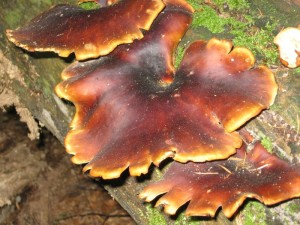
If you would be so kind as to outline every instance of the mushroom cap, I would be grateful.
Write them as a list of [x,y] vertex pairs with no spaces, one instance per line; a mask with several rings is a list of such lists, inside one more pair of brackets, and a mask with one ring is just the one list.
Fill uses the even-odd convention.
[[160,205],[164,205],[164,211],[169,214],[175,214],[179,207],[189,202],[186,211],[187,216],[214,216],[219,207],[222,207],[224,213],[227,217],[231,217],[241,205],[246,198],[254,198],[268,205],[272,205],[288,199],[300,196],[300,165],[292,165],[267,152],[265,148],[260,143],[256,143],[254,148],[248,153],[246,153],[246,145],[237,151],[237,154],[227,160],[202,163],[195,163],[191,162],[184,164],[174,162],[170,167],[161,181],[151,184],[144,189],[139,196],[149,202],[161,195],[165,194],[157,200],[156,206]]
[[185,2],[177,0],[167,0],[165,9],[157,18],[142,40],[137,40],[131,44],[118,46],[112,53],[105,57],[87,62],[76,62],[64,70],[62,74],[64,81],[57,86],[56,91],[59,96],[73,102],[76,108],[76,113],[71,125],[71,130],[66,137],[65,144],[67,151],[75,156],[71,159],[75,163],[89,163],[84,167],[84,171],[90,171],[91,176],[107,179],[116,178],[128,167],[131,175],[136,176],[147,173],[151,163],[157,165],[167,157],[171,157],[180,162],[195,161],[199,162],[226,158],[235,153],[242,143],[240,136],[234,131],[248,120],[273,103],[277,88],[273,74],[265,67],[252,68],[254,63],[254,58],[249,50],[242,48],[232,48],[231,42],[214,39],[207,42],[203,41],[197,41],[190,45],[177,71],[173,65],[173,56],[178,43],[183,36],[192,20],[192,9]]
[[[273,103],[277,89],[273,74],[265,67],[252,68],[254,64],[254,58],[251,52],[244,48],[233,48],[231,42],[223,40],[197,41],[189,46],[177,71],[176,72],[173,64],[176,48],[192,20],[193,8],[185,0],[165,0],[166,8],[155,20],[151,29],[143,35],[139,28],[148,29],[156,16],[165,5],[159,0],[125,0],[105,8],[87,11],[77,7],[62,5],[57,6],[34,19],[31,23],[23,28],[7,32],[10,40],[29,50],[55,51],[64,57],[74,51],[78,60],[106,54],[116,47],[116,49],[108,55],[95,60],[74,63],[64,70],[62,74],[63,82],[56,87],[56,91],[59,96],[73,102],[76,108],[76,113],[65,141],[67,151],[75,156],[71,159],[75,163],[89,163],[84,167],[84,171],[90,170],[90,176],[107,178],[117,178],[128,166],[131,175],[136,176],[147,173],[151,162],[156,165],[169,156],[180,162],[194,161],[199,162],[210,160],[224,159],[235,153],[242,143],[241,137],[234,131],[261,111]],[[131,44],[117,45],[144,36],[143,40],[137,40]],[[108,19],[118,13],[118,21]],[[49,35],[49,30],[56,31]]]
[[74,51],[77,60],[83,60],[89,58],[94,58],[108,54],[117,46],[121,44],[134,42],[132,40],[144,38],[141,29],[148,30],[153,21],[165,6],[162,0],[123,0],[111,6],[92,10],[85,10],[77,6],[65,5],[58,5],[34,18],[30,23],[23,27],[15,30],[7,30],[7,35],[10,40],[18,46],[30,51],[52,51],[57,53],[63,57],[67,57]]
[[283,30],[275,37],[274,42],[278,47],[279,49],[281,62],[286,66],[290,68],[295,68],[299,66],[300,66],[300,29],[291,27],[290,27]]

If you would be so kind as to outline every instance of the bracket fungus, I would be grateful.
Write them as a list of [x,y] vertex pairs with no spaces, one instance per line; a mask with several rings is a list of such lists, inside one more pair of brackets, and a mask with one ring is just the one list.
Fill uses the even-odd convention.
[[85,10],[78,6],[66,5],[58,5],[43,13],[35,18],[28,24],[21,28],[14,30],[7,30],[7,37],[16,45],[30,51],[52,51],[57,53],[63,57],[67,57],[74,51],[77,60],[84,60],[88,58],[95,58],[110,53],[114,48],[120,44],[133,42],[134,39],[140,39],[144,37],[141,29],[148,30],[154,20],[164,7],[162,0],[123,0],[111,6],[92,10]]
[[263,67],[252,69],[254,61],[252,54],[244,48],[237,48],[233,50],[230,42],[213,39],[208,42],[198,41],[192,44],[187,50],[179,68],[176,72],[173,63],[173,56],[176,46],[187,29],[191,19],[192,11],[188,8],[167,3],[165,10],[160,14],[142,40],[136,41],[129,45],[122,45],[109,55],[93,61],[75,63],[64,70],[62,74],[64,81],[56,87],[56,91],[59,96],[73,102],[76,107],[76,115],[71,124],[72,130],[68,133],[65,143],[67,151],[75,156],[72,159],[74,163],[89,163],[84,167],[84,171],[90,170],[90,175],[106,179],[117,178],[128,166],[131,175],[136,176],[147,173],[151,163],[157,165],[167,157],[171,157],[180,162],[186,162],[190,160],[198,162],[226,158],[235,153],[236,149],[241,146],[241,139],[235,130],[273,102],[277,88],[273,75],[267,68]]
[[165,194],[157,201],[156,205],[163,205],[167,214],[175,214],[179,207],[189,202],[185,213],[190,216],[214,216],[218,208],[222,207],[225,216],[230,217],[237,211],[246,198],[254,198],[268,205],[272,205],[283,201],[287,199],[300,196],[300,165],[292,165],[267,152],[265,148],[257,141],[250,153],[246,153],[246,146],[245,144],[239,149],[235,155],[228,159],[224,160],[202,163],[195,163],[191,162],[184,164],[174,162],[167,171],[162,181],[150,185],[145,188],[140,195],[141,198],[151,201],[162,194]]
[[[84,62],[75,62],[63,71],[62,76],[64,81],[56,87],[56,93],[61,97],[73,102],[76,108],[76,113],[65,141],[67,152],[74,155],[72,161],[78,164],[87,163],[83,171],[90,171],[91,176],[107,179],[118,178],[122,172],[128,168],[131,175],[136,176],[147,173],[152,162],[156,165],[169,156],[180,162],[194,161],[199,162],[210,160],[224,159],[235,153],[242,143],[240,136],[235,130],[274,102],[277,88],[272,72],[263,66],[253,68],[254,58],[251,52],[244,48],[233,48],[231,42],[223,40],[197,41],[189,46],[177,71],[176,72],[173,64],[176,48],[192,20],[193,8],[182,0],[165,0],[165,8],[154,21],[150,30],[144,33],[143,39],[119,46],[107,56]],[[36,25],[42,23],[52,17],[51,11],[57,11],[56,7],[32,21],[27,27],[8,32],[10,39],[22,46],[28,46],[27,42],[36,43],[33,31],[28,38],[19,34]],[[124,0],[125,8],[136,1]],[[78,49],[76,58],[83,58]],[[74,13],[73,8],[69,7],[67,12]],[[40,45],[36,44],[34,49],[38,50]],[[57,26],[54,22],[47,27]],[[156,5],[159,1],[149,1]],[[122,2],[115,4],[116,8]],[[57,39],[51,41],[57,44]],[[96,24],[92,22],[92,27]]]
[[[173,214],[184,202],[191,201],[188,210],[188,215],[214,215],[216,210],[222,205],[226,216],[230,217],[237,209],[246,197],[254,197],[268,204],[273,204],[289,197],[299,196],[299,188],[292,188],[290,181],[299,184],[299,167],[293,167],[265,152],[258,143],[250,154],[246,154],[241,136],[237,131],[242,125],[268,107],[274,102],[277,90],[277,86],[272,72],[264,66],[254,67],[254,57],[249,50],[239,47],[233,47],[231,42],[214,38],[208,41],[194,41],[186,50],[177,70],[174,66],[174,56],[178,44],[192,22],[193,9],[185,0],[103,0],[79,0],[79,2],[93,1],[106,7],[87,11],[74,6],[59,5],[40,15],[23,28],[7,31],[8,38],[17,45],[31,51],[53,51],[62,56],[67,56],[74,51],[77,60],[87,60],[73,63],[62,72],[62,81],[55,89],[58,96],[74,103],[76,112],[65,140],[66,151],[73,155],[72,161],[77,164],[86,163],[83,171],[89,171],[90,176],[108,179],[118,178],[125,169],[129,168],[130,175],[137,176],[147,173],[151,164],[159,165],[164,159],[171,157],[176,161],[166,175],[164,180],[145,189],[140,196],[150,201],[158,195],[169,191],[158,203],[166,205],[167,212]],[[200,174],[212,167],[210,174]],[[254,185],[247,183],[247,179],[254,179]],[[189,188],[194,191],[184,195],[184,191]],[[250,166],[249,171],[238,165]],[[222,189],[232,184],[232,189]],[[288,197],[287,191],[292,192]],[[200,195],[208,197],[203,199]]]
[[290,68],[295,68],[299,66],[300,66],[300,26],[299,24],[299,28],[289,27],[283,30],[275,37],[274,42],[278,47],[279,49],[281,63]]

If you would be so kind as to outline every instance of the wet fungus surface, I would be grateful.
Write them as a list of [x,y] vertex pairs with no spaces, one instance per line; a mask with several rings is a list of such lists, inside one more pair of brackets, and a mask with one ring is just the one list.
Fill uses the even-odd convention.
[[163,194],[155,205],[163,205],[166,213],[171,214],[175,214],[179,207],[189,202],[185,213],[190,216],[214,216],[217,210],[222,207],[224,213],[227,217],[231,217],[243,203],[246,198],[254,198],[267,205],[272,205],[278,203],[287,199],[300,196],[300,165],[292,165],[267,152],[265,148],[260,143],[256,143],[253,149],[248,153],[246,153],[246,145],[242,146],[235,155],[226,160],[217,161],[202,163],[195,163],[191,162],[184,164],[174,162],[170,167],[162,180],[146,187],[140,195],[140,197],[150,201]]
[[[77,60],[83,60],[89,58],[95,58],[110,53],[117,45],[125,43],[130,43],[134,40],[144,38],[141,29],[148,30],[154,20],[164,7],[162,0],[124,0],[110,6],[92,10],[85,10],[78,6],[66,5],[58,5],[34,18],[30,23],[21,28],[14,30],[8,30],[7,33],[8,38],[17,45],[29,51],[52,51],[57,53],[63,57],[67,57],[74,51]],[[109,2],[104,4],[110,4],[115,2],[107,1]]]
[[65,140],[66,151],[73,155],[72,161],[77,164],[86,164],[83,171],[89,171],[90,176],[111,179],[120,177],[121,173],[129,168],[130,175],[135,176],[146,174],[152,162],[157,166],[165,159],[170,157],[177,161],[173,163],[162,181],[149,186],[139,195],[150,202],[159,195],[165,194],[156,204],[165,206],[166,213],[174,214],[180,206],[188,202],[187,215],[214,216],[217,209],[222,207],[226,216],[230,218],[247,197],[253,197],[267,204],[272,204],[300,195],[300,177],[299,166],[292,166],[268,153],[258,142],[251,152],[247,153],[238,129],[273,103],[277,92],[277,86],[272,72],[264,66],[254,67],[255,59],[249,50],[239,47],[233,47],[230,41],[216,39],[195,41],[189,45],[178,68],[174,68],[174,56],[178,45],[192,21],[193,9],[183,0],[104,0],[80,0],[79,2],[93,1],[105,7],[92,10],[84,10],[76,6],[64,5],[57,6],[35,18],[26,27],[7,31],[8,38],[17,45],[30,51],[53,51],[62,56],[67,56],[74,51],[77,60],[87,60],[73,63],[62,72],[62,81],[55,89],[58,96],[74,103],[76,112]]
[[[72,161],[78,164],[87,163],[83,171],[90,171],[91,176],[107,179],[118,178],[122,172],[128,168],[131,175],[136,176],[147,173],[152,162],[156,165],[169,156],[180,162],[194,161],[199,162],[226,158],[235,153],[242,143],[241,138],[235,130],[273,103],[277,89],[273,74],[264,66],[253,68],[254,58],[251,52],[244,48],[233,48],[231,42],[223,40],[197,41],[189,46],[177,71],[176,72],[173,64],[176,48],[192,20],[193,9],[183,0],[165,0],[166,7],[154,21],[149,31],[145,32],[142,39],[129,44],[120,45],[107,56],[84,62],[75,62],[63,71],[62,76],[64,81],[56,87],[56,93],[61,97],[73,102],[76,108],[76,113],[65,141],[67,152],[74,155]],[[52,18],[56,7],[36,18],[24,28],[8,32],[10,39],[28,49],[28,43],[35,43],[38,50],[35,33],[25,34],[30,27],[43,27],[45,22],[51,26],[57,26],[60,20],[50,23],[48,18]],[[126,0],[113,5],[121,11],[137,2]],[[159,1],[148,1],[139,8],[150,7],[157,6]],[[79,16],[72,7],[60,6],[67,12]],[[80,15],[90,15],[89,11],[81,11]],[[104,19],[96,18],[101,21],[107,21],[104,7]],[[76,58],[82,58],[79,47]],[[87,22],[94,27],[96,22]],[[58,40],[51,39],[54,44],[58,43]],[[71,18],[64,24],[70,24]],[[114,6],[107,9],[114,10]],[[60,29],[66,29],[65,25]],[[94,21],[93,17],[88,20]]]
[[231,42],[213,39],[208,42],[198,41],[190,45],[177,71],[175,71],[173,64],[173,56],[177,45],[187,29],[192,17],[190,9],[169,4],[154,22],[150,31],[145,34],[144,38],[129,45],[119,46],[116,50],[106,57],[91,61],[75,63],[64,70],[62,76],[65,81],[57,86],[56,91],[59,96],[73,102],[76,107],[76,114],[71,126],[72,130],[68,134],[66,138],[66,147],[68,152],[74,154],[73,163],[89,163],[85,166],[84,171],[90,170],[90,175],[107,179],[119,177],[122,172],[129,167],[130,174],[136,176],[147,173],[151,163],[157,165],[167,157],[171,157],[180,162],[195,161],[200,162],[210,160],[226,158],[235,153],[236,149],[241,146],[241,138],[233,131],[271,104],[274,100],[277,88],[272,74],[266,67],[253,68],[254,58],[248,50],[241,48],[232,49]]

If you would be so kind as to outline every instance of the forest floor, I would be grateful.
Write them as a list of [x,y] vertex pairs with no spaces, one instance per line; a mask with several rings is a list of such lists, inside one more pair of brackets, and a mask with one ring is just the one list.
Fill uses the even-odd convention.
[[13,109],[9,109],[4,113],[0,108],[0,209],[0,225],[7,225],[85,225],[108,225],[121,224],[128,225],[135,224],[129,215],[109,195],[97,182],[83,174],[80,166],[73,165],[70,161],[70,157],[65,151],[61,143],[45,129],[41,129],[41,136],[39,140],[31,141],[27,136],[28,131],[26,125],[20,122],[19,118]]

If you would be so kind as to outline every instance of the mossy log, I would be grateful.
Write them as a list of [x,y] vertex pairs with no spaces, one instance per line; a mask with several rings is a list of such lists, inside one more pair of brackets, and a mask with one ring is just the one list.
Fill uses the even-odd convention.
[[[62,59],[51,53],[29,53],[18,48],[8,41],[5,35],[5,29],[14,29],[28,21],[34,16],[55,4],[68,2],[76,5],[77,0],[1,0],[0,5],[0,107],[2,106],[14,104],[23,118],[29,125],[32,138],[38,137],[38,128],[41,124],[48,129],[63,143],[64,137],[68,129],[68,125],[74,112],[73,106],[61,100],[55,95],[53,90],[56,84],[60,82],[60,72],[70,63],[71,59]],[[162,174],[158,169],[152,169],[150,175],[137,179],[124,174],[121,179],[110,181],[101,181],[112,197],[118,201],[128,212],[138,224],[245,224],[296,224],[300,219],[300,203],[299,198],[277,206],[266,207],[259,203],[250,201],[235,216],[232,220],[228,220],[220,211],[216,219],[192,218],[185,218],[182,214],[176,217],[165,216],[159,209],[153,209],[152,205],[144,203],[136,196],[148,182],[158,180]],[[247,124],[246,128],[263,141],[276,154],[292,163],[299,162],[300,156],[300,139],[299,135],[300,125],[300,70],[289,70],[282,67],[277,60],[270,63],[273,68],[280,88],[276,102],[269,110],[264,112],[258,117]],[[300,25],[300,8],[291,6],[292,2],[284,3],[280,1],[262,1],[265,5],[248,8],[249,11],[259,9],[264,15],[264,19],[268,19],[268,12],[272,13],[277,12],[282,8],[282,15],[288,14],[287,7],[298,10],[298,21]],[[209,31],[209,27],[204,28],[199,24],[195,24],[183,41],[183,44],[195,39],[217,36],[222,38],[232,38],[233,34],[225,31],[216,34]],[[288,17],[281,26],[295,26],[295,19],[290,25]],[[205,4],[200,0],[190,0],[194,4]],[[268,63],[262,55],[259,62]],[[216,10],[217,5],[210,5],[211,9]],[[260,29],[259,24],[255,24],[255,28]],[[232,16],[229,12],[225,16]],[[273,29],[280,29],[280,25]],[[255,4],[260,1],[251,1]]]

